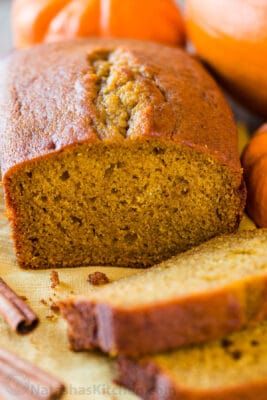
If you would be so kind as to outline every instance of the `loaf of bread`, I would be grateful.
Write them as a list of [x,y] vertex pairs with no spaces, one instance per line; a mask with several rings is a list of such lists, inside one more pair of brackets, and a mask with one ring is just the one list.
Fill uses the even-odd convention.
[[118,40],[108,41],[96,40],[47,45],[13,53],[0,66],[0,141],[1,163],[7,210],[11,223],[19,265],[26,268],[38,268],[88,265],[149,266],[221,233],[232,232],[237,229],[244,206],[245,194],[241,169],[238,156],[236,128],[229,108],[215,83],[198,63],[181,50],[150,43]]
[[266,354],[267,322],[263,323],[257,326],[234,334],[221,340],[204,345],[187,348],[172,352],[135,360],[121,357],[118,362],[118,371],[119,375],[117,382],[138,394],[143,400],[266,400],[267,386],[267,361]]
[[98,348],[113,355],[119,354],[135,356],[167,350],[186,345],[201,343],[221,337],[267,317],[267,230],[254,230],[216,238],[185,253],[177,256],[149,270],[115,282],[94,290],[90,297],[76,297],[63,301],[60,305],[62,313],[68,323],[70,344],[75,351]]

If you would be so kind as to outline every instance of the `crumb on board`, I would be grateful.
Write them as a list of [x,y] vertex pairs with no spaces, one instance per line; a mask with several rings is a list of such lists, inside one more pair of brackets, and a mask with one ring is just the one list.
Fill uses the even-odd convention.
[[60,309],[56,302],[54,301],[50,298],[48,300],[42,299],[40,299],[40,303],[48,307],[49,307],[50,310],[55,314],[59,314],[60,310]]
[[56,288],[59,284],[60,283],[59,276],[58,272],[54,270],[52,270],[50,274],[51,287],[52,289]]
[[52,322],[55,322],[57,319],[58,318],[54,315],[46,315],[46,319]]
[[57,314],[58,314],[60,310],[58,305],[54,302],[50,305],[51,312],[52,311]]
[[88,275],[88,279],[87,279],[89,283],[95,286],[98,286],[106,284],[110,282],[108,277],[103,273],[98,271],[95,272]]

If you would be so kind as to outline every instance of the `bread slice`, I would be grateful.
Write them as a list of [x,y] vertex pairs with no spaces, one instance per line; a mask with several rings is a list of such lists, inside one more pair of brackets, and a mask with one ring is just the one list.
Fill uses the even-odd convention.
[[238,155],[236,127],[230,110],[214,81],[198,63],[181,50],[150,43],[119,40],[94,40],[52,44],[14,53],[1,64],[0,81],[0,144],[1,164],[7,209],[12,227],[18,261],[21,266],[27,268],[68,267],[84,265],[150,266],[221,233],[233,232],[237,229],[244,208],[245,196],[242,171]]
[[134,360],[122,356],[118,361],[118,377],[117,382],[138,394],[143,400],[266,400],[267,392],[267,323],[263,322],[255,327],[231,335],[221,340],[198,346],[190,347],[171,352]]
[[267,230],[254,230],[239,233],[235,235],[218,237],[194,249],[173,258],[147,271],[115,282],[95,290],[89,297],[76,297],[63,301],[60,305],[63,315],[68,322],[70,343],[74,350],[82,350],[98,348],[113,355],[120,354],[134,356],[162,351],[194,343],[202,343],[241,329],[251,323],[262,320],[267,317]]

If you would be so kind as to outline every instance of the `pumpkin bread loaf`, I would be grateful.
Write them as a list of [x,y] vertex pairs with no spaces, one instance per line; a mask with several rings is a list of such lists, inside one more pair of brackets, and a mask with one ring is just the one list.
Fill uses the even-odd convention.
[[115,282],[94,290],[89,297],[75,297],[61,302],[60,307],[63,315],[68,323],[71,347],[75,350],[86,350],[98,348],[113,355],[119,354],[135,356],[163,351],[185,345],[205,342],[209,340],[216,339],[267,317],[267,230],[254,230],[226,236],[221,236],[173,258],[149,270]]
[[181,50],[146,42],[98,39],[47,45],[13,53],[1,64],[0,85],[0,139],[1,163],[7,210],[11,222],[19,265],[26,268],[38,268],[88,265],[149,266],[221,233],[232,232],[237,229],[243,211],[245,196],[242,173],[238,156],[236,128],[229,108],[215,83],[198,63]]
[[136,360],[120,357],[118,364],[119,375],[117,382],[138,394],[143,400],[266,400],[267,386],[267,323],[263,322],[259,325],[235,334],[218,341],[203,345],[190,347],[169,353],[165,353]]

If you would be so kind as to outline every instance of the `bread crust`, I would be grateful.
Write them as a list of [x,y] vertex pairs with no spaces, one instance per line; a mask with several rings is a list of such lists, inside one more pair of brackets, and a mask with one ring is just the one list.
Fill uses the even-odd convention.
[[227,400],[266,400],[267,379],[256,382],[247,382],[242,385],[211,390],[188,388],[183,385],[183,382],[175,382],[167,371],[161,370],[157,364],[148,359],[136,360],[124,357],[119,357],[117,364],[118,375],[116,383],[129,389],[145,400]]
[[2,175],[12,172],[12,168],[30,160],[36,160],[49,154],[57,153],[69,146],[79,143],[103,140],[93,127],[94,113],[94,98],[92,87],[94,83],[86,75],[89,69],[88,58],[97,52],[120,50],[131,58],[131,62],[142,67],[154,77],[155,83],[162,93],[169,108],[167,113],[163,112],[161,104],[147,109],[140,118],[137,130],[127,137],[115,138],[111,136],[104,139],[109,141],[157,138],[182,144],[211,155],[239,175],[240,179],[242,174],[237,148],[237,133],[232,114],[223,96],[214,81],[197,62],[180,49],[144,42],[125,40],[108,40],[94,39],[38,46],[29,50],[14,52],[1,63],[0,96],[0,124],[2,128],[0,136],[1,162]]
[[[125,355],[133,357],[160,352],[187,345],[204,343],[210,340],[217,339],[239,330],[248,325],[264,320],[267,315],[267,276],[241,281],[223,288],[178,298],[168,302],[159,304],[153,304],[146,307],[120,309],[104,303],[95,303],[86,298],[80,297],[59,302],[61,313],[68,323],[68,332],[71,348],[75,351],[88,350],[96,348],[113,355]],[[250,298],[254,298],[252,305]]]

